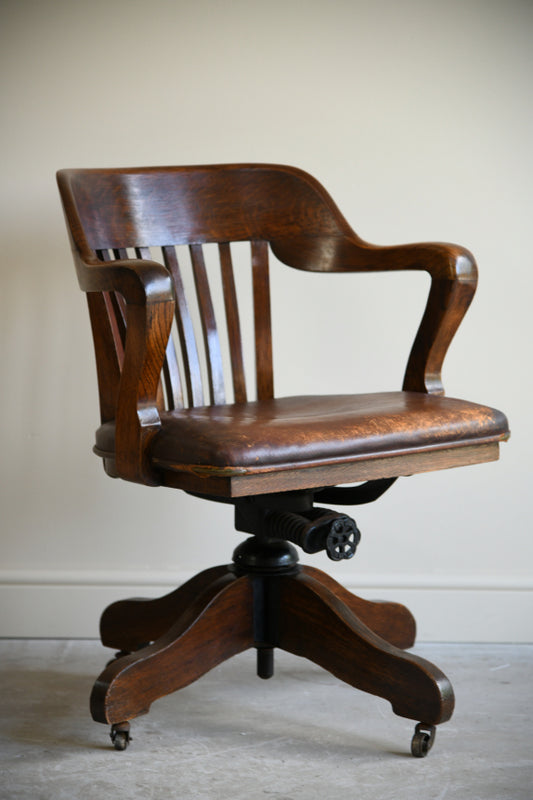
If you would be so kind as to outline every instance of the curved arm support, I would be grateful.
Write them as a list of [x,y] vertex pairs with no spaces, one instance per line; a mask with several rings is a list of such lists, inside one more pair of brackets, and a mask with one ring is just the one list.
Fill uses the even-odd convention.
[[156,485],[160,483],[156,473],[150,465],[146,455],[148,444],[160,427],[160,421],[156,398],[158,386],[173,317],[174,303],[173,299],[140,305],[127,304],[127,328],[125,354],[119,389],[116,420],[116,434],[115,441],[117,474],[124,479],[145,484]]
[[278,240],[271,243],[275,255],[286,264],[301,269],[320,272],[357,272],[419,270],[427,271],[431,277],[431,286],[424,314],[413,344],[405,374],[403,388],[407,390],[438,394],[444,394],[441,378],[442,365],[449,346],[472,300],[477,284],[477,266],[474,258],[468,250],[457,245],[444,243],[424,243],[382,247],[366,243],[354,235],[303,237],[298,240]]
[[101,262],[96,259],[85,262],[78,258],[78,275],[81,288],[87,291],[115,291],[121,293],[126,302],[126,336],[124,360],[120,380],[116,412],[115,465],[117,476],[127,480],[152,485],[161,483],[146,457],[147,445],[160,426],[156,397],[174,312],[174,303],[171,279],[165,268],[156,262],[141,260]]
[[431,394],[445,394],[441,376],[444,358],[455,334],[473,298],[477,284],[476,277],[469,280],[458,277],[454,279],[433,277],[425,310],[411,350],[403,381],[403,390],[425,392]]
[[371,248],[372,255],[377,264],[376,269],[426,270],[431,276],[431,285],[425,310],[413,344],[404,376],[403,390],[436,394],[444,394],[441,373],[445,356],[453,338],[473,298],[477,284],[477,266],[474,258],[468,250],[456,245],[440,243],[407,245],[387,248]]

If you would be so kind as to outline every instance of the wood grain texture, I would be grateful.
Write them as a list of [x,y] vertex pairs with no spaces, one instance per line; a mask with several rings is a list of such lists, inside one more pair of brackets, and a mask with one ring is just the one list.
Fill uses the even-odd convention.
[[187,470],[163,469],[162,482],[165,486],[213,496],[238,498],[253,495],[354,483],[383,478],[409,475],[494,461],[499,458],[499,445],[495,443],[442,450],[437,452],[409,454],[369,459],[358,462],[324,466],[304,466],[245,474],[235,474],[228,470],[202,468],[192,466]]
[[433,724],[446,721],[453,711],[453,692],[447,678],[431,663],[400,650],[413,644],[415,623],[409,611],[399,604],[369,602],[353,595],[321,571],[308,567],[286,577],[272,576],[271,590],[280,600],[272,605],[254,607],[253,581],[247,576],[236,577],[230,566],[207,569],[168,596],[154,600],[129,600],[112,604],[102,615],[101,630],[103,644],[128,650],[155,639],[153,644],[111,662],[95,683],[91,699],[92,715],[98,721],[113,723],[128,720],[147,712],[153,701],[195,680],[216,664],[249,647],[266,645],[255,640],[258,630],[271,632],[268,646],[276,646],[310,659],[352,686],[388,699],[398,715]]
[[[404,379],[404,389],[442,394],[441,370],[444,356],[476,289],[477,269],[471,253],[456,245],[437,243],[381,247],[368,244],[354,233],[326,191],[308,174],[286,166],[243,164],[187,167],[60,171],[58,179],[73,245],[81,287],[96,290],[118,281],[119,269],[103,272],[95,266],[95,250],[112,250],[124,255],[126,245],[144,253],[149,245],[168,249],[170,245],[188,244],[197,248],[204,242],[256,241],[254,260],[266,261],[266,243],[284,263],[297,268],[316,271],[347,271],[426,270],[433,278],[425,313],[414,343]],[[263,268],[253,268],[260,285],[254,295],[258,339],[257,354],[259,396],[271,394],[271,355],[268,343],[269,307]],[[208,315],[204,322],[209,349],[217,347]],[[185,350],[193,375],[197,375],[189,334]],[[201,405],[199,389],[190,387],[191,405]],[[208,360],[211,369],[215,368],[218,356],[213,352]],[[179,299],[183,293],[177,291],[178,317],[182,317]],[[213,375],[218,398],[220,381]],[[242,398],[240,377],[237,395]],[[186,311],[183,326],[187,327]]]
[[191,683],[220,663],[253,645],[252,604],[250,581],[245,577],[237,578],[226,570],[226,574],[214,580],[193,600],[171,628],[152,645],[112,662],[97,679],[91,695],[91,713],[95,721],[114,723],[122,722],[146,713],[154,701]]
[[453,713],[454,703],[453,689],[445,675],[429,662],[395,647],[379,637],[363,623],[323,584],[308,574],[301,573],[296,579],[281,581],[281,603],[284,609],[280,622],[279,646],[288,651],[307,658],[320,665],[345,682],[357,688],[388,700],[397,715],[435,725],[448,720]]
[[209,389],[209,403],[217,405],[225,402],[225,389],[221,350],[214,310],[202,247],[198,245],[191,245],[190,249],[199,307],[206,355]]
[[[438,395],[443,392],[440,376],[444,356],[476,289],[477,272],[474,259],[466,249],[442,243],[379,247],[367,244],[353,232],[325,190],[305,172],[275,165],[221,165],[208,167],[61,171],[58,178],[81,287],[88,292],[104,292],[108,298],[124,298],[127,331],[115,331],[121,317],[106,304],[111,322],[103,320],[102,306],[92,301],[92,319],[97,353],[102,422],[116,418],[115,455],[106,453],[106,461],[115,473],[130,480],[176,485],[175,479],[160,474],[166,469],[159,458],[157,476],[147,448],[160,427],[161,390],[158,376],[165,363],[164,376],[170,408],[179,408],[186,403],[178,383],[177,358],[168,342],[174,301],[183,358],[188,405],[224,404],[225,390],[221,349],[201,244],[219,242],[235,400],[244,406],[246,399],[241,336],[228,242],[248,240],[252,243],[252,261],[257,393],[260,400],[274,397],[268,265],[268,247],[284,262],[299,269],[334,271],[427,270],[432,280],[426,310],[414,342],[404,378],[404,390]],[[190,247],[206,353],[209,401],[203,390],[198,350],[175,249],[181,243]],[[149,246],[162,248],[165,267],[151,260]],[[104,262],[95,255],[112,251],[118,260]],[[105,353],[111,337],[115,343],[115,353]],[[127,258],[127,247],[134,248],[137,258]],[[125,333],[124,356],[119,350]]]
[[139,598],[118,601],[110,605],[103,613],[100,622],[100,633],[102,644],[122,651],[135,651],[141,646],[159,639],[173,626],[207,590],[208,594],[213,584],[218,583],[219,579],[227,575],[229,569],[225,566],[211,568],[203,571],[169,594],[163,597],[151,599]]
[[171,246],[162,247],[164,262],[172,277],[176,306],[176,319],[184,364],[187,392],[190,406],[203,406],[204,400],[201,373],[198,351],[194,329],[175,248]]
[[252,257],[254,312],[255,342],[257,400],[267,400],[273,398],[274,394],[272,344],[268,250],[267,241],[252,241]]
[[220,261],[222,281],[231,363],[234,397],[235,403],[244,403],[247,399],[246,381],[244,367],[242,339],[239,310],[236,291],[230,245],[227,241],[219,244]]
[[[454,244],[434,243],[381,247],[366,243],[353,231],[323,187],[304,171],[278,165],[240,164],[192,167],[62,170],[57,177],[80,286],[87,294],[97,362],[101,420],[95,447],[109,475],[148,485],[160,484],[219,499],[258,501],[253,495],[275,495],[282,506],[293,491],[305,490],[306,503],[314,504],[313,489],[491,461],[510,432],[504,414],[488,407],[443,397],[441,374],[444,357],[476,290],[477,268],[472,253]],[[414,643],[415,623],[409,611],[399,604],[371,602],[356,597],[319,570],[298,567],[293,557],[283,576],[264,561],[261,573],[257,548],[243,575],[241,563],[207,570],[164,598],[127,600],[112,604],[101,617],[102,642],[128,652],[152,643],[111,663],[96,681],[91,698],[92,717],[101,722],[122,723],[147,711],[153,701],[186,685],[231,656],[253,645],[261,650],[260,673],[270,675],[270,656],[275,645],[312,660],[352,686],[389,700],[396,714],[431,726],[448,720],[455,702],[449,680],[431,663],[403,651]],[[401,391],[349,396],[275,398],[269,271],[269,253],[293,269],[325,272],[427,271],[432,279],[426,307],[412,346]],[[232,242],[249,242],[254,331],[243,332],[231,250]],[[229,376],[219,334],[222,322],[205,245],[217,246],[229,355]],[[250,398],[243,349],[247,334],[254,343],[256,399]],[[234,403],[225,401],[231,384]],[[181,262],[181,246],[190,254]],[[170,339],[175,319],[176,343]]]
[[367,601],[350,592],[343,586],[321,570],[308,566],[302,566],[302,573],[319,582],[337,597],[358,619],[378,636],[394,646],[403,650],[414,646],[416,635],[416,622],[410,611],[404,606],[398,603],[387,601]]

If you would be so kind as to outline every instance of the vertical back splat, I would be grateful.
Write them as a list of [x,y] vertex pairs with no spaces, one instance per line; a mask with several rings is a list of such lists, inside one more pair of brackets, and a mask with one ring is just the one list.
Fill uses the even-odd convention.
[[221,272],[230,354],[235,403],[242,403],[247,401],[247,395],[244,368],[241,331],[231,252],[229,243],[219,243],[219,249]]
[[225,395],[222,359],[218,334],[203,252],[201,245],[193,244],[190,248],[191,258],[200,314],[206,354],[210,400],[212,404],[218,405],[225,403]]
[[[202,244],[190,244],[189,249],[194,285],[193,296],[188,297],[178,257],[178,249],[174,244],[161,247],[163,261],[173,279],[176,308],[176,327],[179,341],[178,346],[171,336],[167,345],[161,384],[158,393],[158,407],[175,410],[185,407],[196,407],[208,404],[220,405],[226,402],[224,367],[210,283],[211,267],[207,269]],[[256,394],[258,400],[273,398],[274,393],[268,251],[268,242],[255,240],[251,243],[251,257],[255,350]],[[248,399],[238,298],[230,242],[219,242],[218,249],[230,361],[231,376],[227,376],[232,385],[234,403],[245,403]],[[117,387],[123,362],[127,322],[125,301],[118,293],[102,292],[88,298],[95,334],[106,339],[113,347],[103,347],[103,352],[114,352],[114,363],[107,366],[116,374]],[[131,249],[116,248],[111,250],[98,250],[97,255],[102,261],[131,258]],[[151,260],[153,256],[148,246],[134,248],[136,258]],[[116,399],[115,395],[106,405],[105,415],[108,420],[114,418]],[[195,331],[191,308],[198,310],[202,331]],[[204,388],[201,363],[204,353],[208,387]],[[197,337],[203,338],[203,349]]]
[[[170,335],[166,350],[166,356],[163,366],[162,377],[164,382],[166,399],[162,396],[162,386],[160,386],[158,404],[160,408],[167,408],[171,410],[183,408],[184,404],[183,394],[178,366],[178,361],[173,338]],[[135,247],[136,256],[141,259],[150,260],[152,256],[149,247]]]
[[176,319],[185,372],[185,379],[189,406],[202,406],[204,402],[200,366],[193,324],[189,310],[176,252],[174,246],[166,246],[162,248],[164,262],[173,279],[176,305]]
[[253,299],[254,305],[255,345],[257,400],[271,399],[274,395],[271,320],[269,276],[268,249],[268,242],[255,240],[251,242],[252,256]]

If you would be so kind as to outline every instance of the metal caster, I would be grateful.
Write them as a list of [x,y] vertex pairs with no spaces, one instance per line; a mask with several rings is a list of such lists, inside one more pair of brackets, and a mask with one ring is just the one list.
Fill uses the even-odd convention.
[[411,743],[411,752],[414,757],[419,758],[425,758],[434,744],[436,733],[436,727],[432,725],[428,725],[421,723],[416,725],[414,734]]
[[113,724],[111,729],[110,736],[115,750],[119,751],[123,751],[127,748],[131,738],[130,735],[130,724],[126,722]]

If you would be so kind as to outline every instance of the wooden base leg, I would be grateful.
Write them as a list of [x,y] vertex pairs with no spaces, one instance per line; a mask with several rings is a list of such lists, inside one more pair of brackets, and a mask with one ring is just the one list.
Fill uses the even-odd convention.
[[91,695],[91,713],[96,722],[121,723],[148,712],[152,702],[191,683],[218,664],[253,645],[253,607],[251,583],[247,577],[237,577],[225,567],[218,578],[210,581],[200,596],[194,600],[170,629],[149,646],[112,662],[97,679]]
[[302,572],[318,581],[332,592],[358,619],[375,633],[390,644],[402,649],[408,649],[414,645],[416,636],[416,622],[410,611],[404,606],[398,603],[386,601],[371,601],[365,600],[353,594],[326,573],[313,567],[303,566]]
[[308,658],[352,686],[390,701],[394,712],[400,716],[434,725],[448,720],[453,713],[454,697],[451,685],[445,675],[428,661],[407,653],[384,640],[363,623],[331,590],[306,569],[296,576],[280,579],[280,607],[284,610],[280,616],[278,646],[297,655]]
[[154,599],[137,598],[118,601],[109,606],[102,614],[100,622],[100,632],[102,643],[106,646],[127,652],[133,652],[141,646],[156,640],[169,630],[179,618],[205,591],[209,592],[211,586],[228,573],[228,566],[218,566],[203,571],[166,596]]

